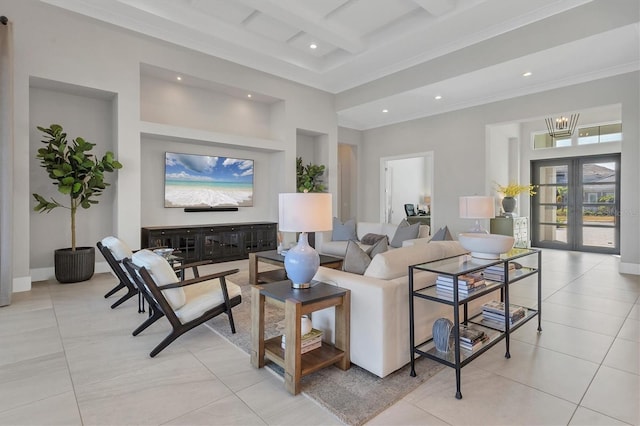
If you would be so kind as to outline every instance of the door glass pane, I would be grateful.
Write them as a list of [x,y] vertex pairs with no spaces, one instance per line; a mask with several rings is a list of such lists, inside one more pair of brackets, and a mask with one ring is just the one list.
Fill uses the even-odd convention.
[[568,181],[568,165],[559,165],[557,166],[550,166],[540,167],[539,172],[539,180],[538,184],[566,184]]
[[563,206],[551,206],[548,205],[544,206],[539,206],[539,223],[556,224],[567,224],[567,208]]
[[539,238],[540,242],[567,243],[567,230],[566,226],[556,225],[538,225],[539,233]]
[[615,210],[613,206],[603,206],[593,207],[583,206],[583,225],[594,225],[615,226],[615,219],[614,212]]
[[583,245],[587,246],[602,247],[606,247],[611,248],[615,246],[615,228],[583,227],[582,232]]
[[538,197],[539,203],[544,204],[566,204],[567,202],[568,186],[548,185],[544,186],[540,186],[537,190]]
[[582,168],[582,181],[584,185],[594,183],[598,184],[609,183],[613,186],[615,185],[616,173],[615,163],[585,163]]

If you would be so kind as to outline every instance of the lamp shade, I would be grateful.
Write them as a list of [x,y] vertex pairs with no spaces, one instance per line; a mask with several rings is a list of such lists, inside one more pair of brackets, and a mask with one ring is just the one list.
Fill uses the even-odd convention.
[[459,212],[460,218],[467,219],[483,219],[495,217],[495,202],[494,197],[488,196],[464,196],[459,198]]
[[328,193],[281,193],[279,196],[279,230],[285,232],[315,232],[328,231],[332,229],[332,194]]

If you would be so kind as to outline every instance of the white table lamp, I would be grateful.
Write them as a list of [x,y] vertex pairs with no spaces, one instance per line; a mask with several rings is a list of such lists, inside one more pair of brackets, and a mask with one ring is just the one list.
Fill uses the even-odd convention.
[[480,224],[479,219],[487,219],[495,217],[495,201],[494,197],[488,196],[464,196],[459,198],[459,212],[460,218],[467,219],[476,219],[474,227],[467,232],[484,233],[489,233]]
[[285,256],[285,269],[288,277],[292,282],[292,288],[310,288],[310,282],[319,268],[320,262],[318,252],[308,244],[308,232],[316,232],[332,230],[332,195],[328,193],[280,193],[279,198],[279,230],[283,232],[300,232],[298,244],[289,250]]

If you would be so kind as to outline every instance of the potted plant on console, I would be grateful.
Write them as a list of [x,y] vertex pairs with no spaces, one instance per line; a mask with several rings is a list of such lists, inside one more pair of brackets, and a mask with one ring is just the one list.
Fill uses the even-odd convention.
[[527,193],[531,196],[536,195],[535,189],[535,185],[530,184],[526,185],[520,185],[516,183],[510,183],[505,186],[495,183],[497,192],[498,192],[504,195],[501,203],[506,217],[511,217],[515,215],[516,199],[515,197],[522,193]]
[[78,136],[69,143],[61,125],[52,124],[47,128],[37,126],[38,130],[44,133],[44,138],[43,142],[46,146],[39,149],[36,156],[40,161],[40,166],[46,169],[49,177],[60,193],[69,197],[69,204],[65,205],[52,198],[50,201],[38,194],[32,194],[38,203],[33,210],[40,212],[48,212],[58,207],[69,209],[71,224],[71,247],[55,250],[54,262],[56,279],[62,283],[68,283],[84,281],[90,279],[94,272],[95,256],[94,247],[76,247],[76,214],[79,207],[86,209],[99,202],[96,197],[100,196],[109,184],[104,179],[104,174],[123,167],[114,157],[113,152],[107,152],[100,160],[90,152],[95,145]]

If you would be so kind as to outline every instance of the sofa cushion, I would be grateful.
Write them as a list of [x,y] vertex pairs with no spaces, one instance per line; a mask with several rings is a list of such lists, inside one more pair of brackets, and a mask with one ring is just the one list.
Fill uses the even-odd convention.
[[418,238],[419,233],[420,229],[420,223],[416,223],[412,225],[406,225],[404,220],[397,228],[395,233],[389,245],[397,248],[402,246],[403,241]]
[[343,223],[337,218],[333,216],[333,220],[332,241],[342,241],[357,240],[356,229],[356,224],[355,219],[350,219]]

